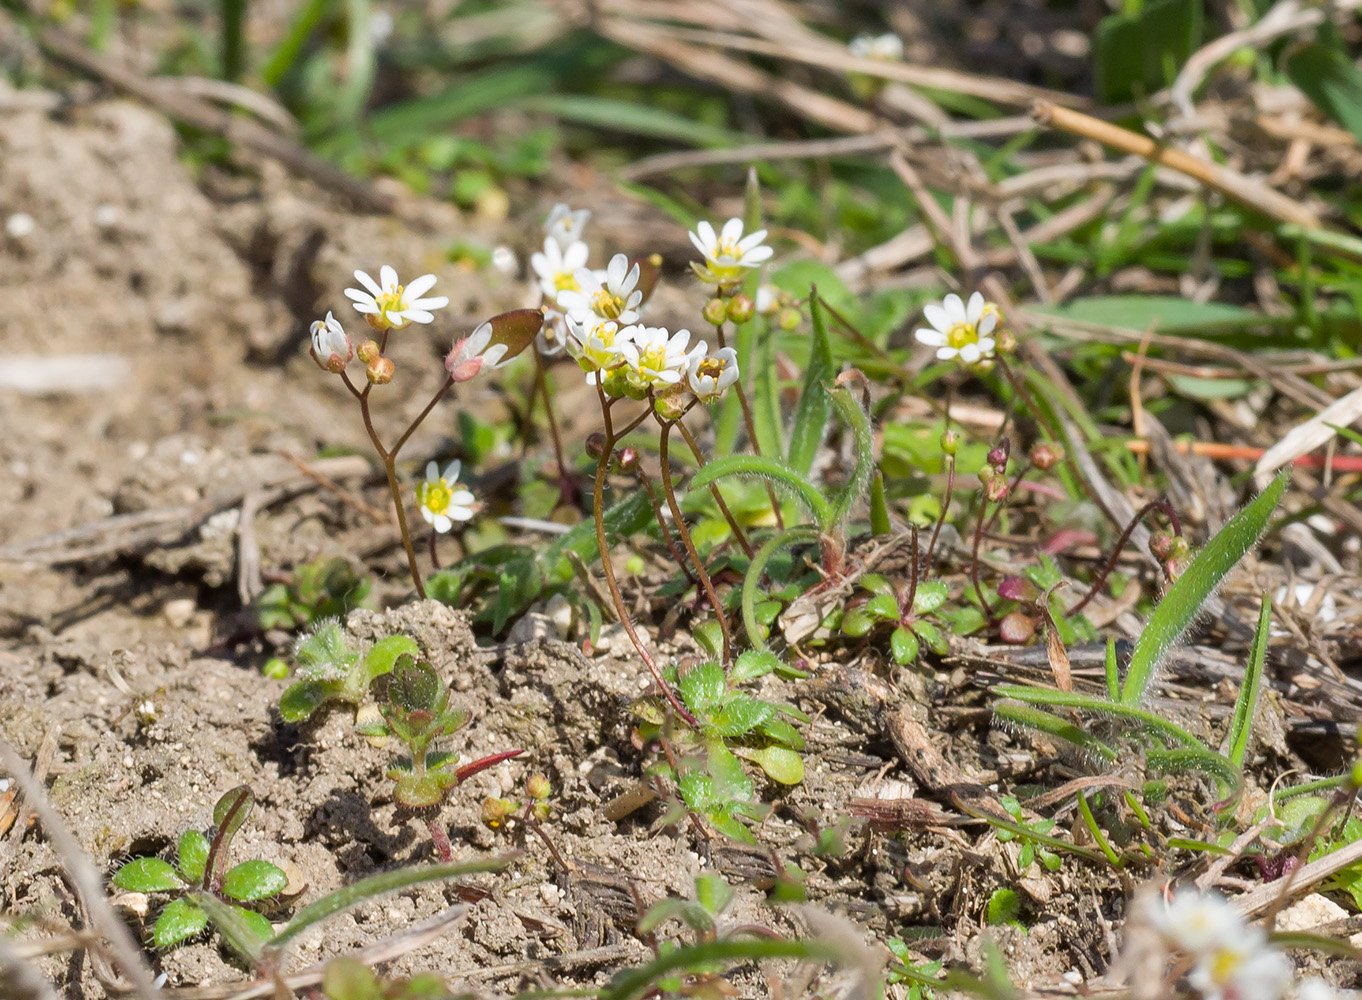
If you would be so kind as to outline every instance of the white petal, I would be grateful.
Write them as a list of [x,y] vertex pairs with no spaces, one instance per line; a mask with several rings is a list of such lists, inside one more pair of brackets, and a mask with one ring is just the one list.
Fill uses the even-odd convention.
[[706,253],[717,245],[718,238],[712,225],[707,221],[700,221],[697,225],[696,232],[701,242],[700,248],[702,253]]
[[437,279],[434,274],[425,274],[411,281],[405,288],[405,294],[409,300],[419,299],[425,292],[435,285]]
[[948,361],[953,359],[957,356],[959,352],[955,347],[943,346],[937,350],[937,359],[943,361]]
[[767,231],[763,229],[751,234],[738,241],[737,245],[739,250],[745,253],[754,248],[763,242],[767,235]]
[[443,477],[448,483],[454,483],[458,481],[461,470],[461,461],[456,459],[451,462],[445,469]]
[[437,515],[436,515],[423,505],[420,507],[420,511],[423,518],[427,523],[434,525],[436,522]]
[[977,343],[966,343],[961,347],[959,352],[961,359],[967,363],[972,364],[976,362],[980,359],[980,350]]
[[450,299],[446,296],[435,296],[409,301],[409,308],[428,310],[442,308],[448,305]]
[[345,296],[356,302],[366,304],[372,305],[376,304],[374,296],[366,293],[357,289],[348,288],[344,290]]
[[917,341],[925,345],[936,347],[940,347],[946,344],[946,334],[934,329],[920,328],[915,331],[914,335]]
[[386,292],[395,289],[399,282],[397,273],[394,268],[388,265],[383,265],[380,270],[380,284],[383,291]]
[[943,302],[943,308],[952,326],[967,322],[964,304],[959,295],[953,293],[946,296]]
[[444,514],[438,514],[432,519],[431,523],[436,532],[441,534],[449,532],[452,527],[452,522],[448,516]]
[[[464,522],[470,520],[473,516],[474,512],[471,508],[452,505],[449,514],[455,521]],[[468,502],[472,502],[471,494]]]
[[728,220],[724,225],[721,234],[721,240],[725,242],[730,242],[737,243],[742,236],[743,228],[743,222],[741,218],[735,217]]
[[482,356],[485,366],[491,368],[501,367],[502,359],[509,349],[508,345],[504,344],[495,344],[488,348]]
[[[703,256],[708,256],[709,248],[696,232],[692,231],[687,234],[698,252]],[[703,222],[701,225],[705,225]]]
[[469,507],[474,503],[475,499],[472,493],[467,490],[458,490],[451,493],[450,502],[451,506]]
[[353,303],[355,309],[362,314],[378,314],[380,311],[376,303],[371,301],[365,302],[357,302]]
[[971,324],[977,324],[983,314],[984,302],[984,298],[980,292],[976,291],[970,296],[966,310],[966,320]]
[[365,272],[360,270],[355,270],[354,276],[371,294],[376,296],[382,293],[382,287],[377,283]]
[[924,318],[936,329],[944,334],[948,332],[953,324],[945,308],[941,304],[933,303],[924,307]]
[[589,248],[584,242],[578,241],[568,247],[567,251],[562,254],[562,270],[573,271],[585,265],[589,256]]
[[629,266],[629,262],[627,256],[623,254],[615,254],[608,263],[606,274],[606,285],[611,288],[618,288],[624,278]]
[[983,316],[976,326],[976,332],[981,336],[989,334],[993,331],[997,323],[998,315],[992,311]]
[[657,381],[664,382],[668,384],[674,384],[680,381],[681,376],[680,373],[669,369],[665,369],[655,373],[655,378]]
[[744,266],[754,266],[772,257],[774,252],[772,248],[768,246],[762,245],[744,253],[741,262]]
[[982,356],[986,356],[994,352],[996,347],[996,343],[994,339],[989,337],[983,337],[977,342],[977,347]]
[[[427,324],[433,322],[434,317],[432,313],[418,308],[409,307],[400,314],[406,321]],[[395,318],[397,314],[389,314]]]
[[425,474],[427,481],[437,481],[439,477],[438,472],[438,465],[434,460],[430,460],[426,467]]

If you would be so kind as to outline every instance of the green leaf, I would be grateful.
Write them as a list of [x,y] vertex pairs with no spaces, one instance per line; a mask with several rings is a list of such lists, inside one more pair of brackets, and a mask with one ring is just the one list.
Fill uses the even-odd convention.
[[863,637],[871,631],[878,622],[869,614],[864,605],[848,609],[843,616],[841,627],[843,634],[853,638]]
[[738,476],[762,478],[792,493],[806,506],[820,526],[826,527],[831,518],[832,508],[820,490],[784,462],[777,459],[754,455],[731,455],[709,462],[695,474],[690,485],[693,490],[703,488],[729,476]]
[[873,535],[880,536],[890,535],[892,529],[887,499],[885,491],[883,473],[876,468],[871,483],[870,510],[871,531]]
[[1268,594],[1263,592],[1259,618],[1239,694],[1237,698],[1229,731],[1229,750],[1227,756],[1236,768],[1242,768],[1251,733],[1256,706],[1261,685],[1269,637],[1272,605]]
[[1172,81],[1171,77],[1200,44],[1204,27],[1203,0],[1148,0],[1134,13],[1118,13],[1107,16],[1098,25],[1094,47],[1095,88],[1102,103],[1113,104],[1149,95]]
[[923,621],[918,621],[913,624],[912,629],[919,639],[923,642],[935,653],[940,656],[946,656],[949,651],[949,644],[943,632],[934,624]]
[[726,689],[726,680],[722,666],[716,662],[708,661],[691,668],[680,678],[678,686],[681,697],[689,709],[698,716],[707,717],[720,708]]
[[897,621],[900,616],[900,610],[896,599],[891,594],[877,594],[868,601],[864,608],[867,613],[873,617],[887,621]]
[[209,840],[202,832],[195,830],[188,830],[179,838],[177,855],[179,871],[190,883],[201,883],[204,877],[210,846]]
[[832,402],[825,387],[836,375],[823,306],[816,288],[811,288],[809,302],[812,324],[812,331],[809,362],[805,370],[803,386],[791,429],[788,459],[791,469],[802,475],[808,475],[823,438],[832,410]]
[[190,897],[196,906],[202,909],[223,939],[231,948],[253,965],[258,962],[265,944],[273,937],[274,931],[268,920],[259,914],[227,902],[207,892],[199,892]]
[[1157,333],[1202,336],[1272,325],[1271,318],[1241,307],[1212,302],[1201,303],[1181,297],[1140,295],[1111,295],[1076,299],[1062,305],[1031,307],[1028,311],[1043,315],[1050,315],[1087,323],[1124,329],[1135,332],[1152,331]]
[[713,873],[706,873],[695,877],[695,890],[696,900],[709,914],[717,916],[724,911],[733,897],[734,891],[720,875]]
[[890,637],[890,643],[891,653],[895,663],[905,665],[913,662],[917,659],[919,652],[919,644],[917,636],[907,628],[900,626],[894,630]]
[[170,863],[158,858],[147,857],[133,860],[122,866],[113,877],[112,882],[115,886],[126,891],[144,893],[174,891],[186,888],[186,882],[180,878],[175,869]]
[[245,822],[253,808],[255,800],[251,789],[245,785],[240,785],[224,794],[215,805],[213,815],[214,826],[218,828],[223,852],[230,840]]
[[622,133],[699,147],[715,148],[734,145],[736,137],[732,132],[652,105],[626,100],[592,95],[556,93],[551,90],[516,101],[514,105],[525,110],[551,115],[561,120]]
[[1285,61],[1285,74],[1320,110],[1362,141],[1362,74],[1347,53],[1336,33],[1331,30],[1331,44],[1321,40],[1291,51]]
[[[384,638],[375,644],[364,657],[365,672],[364,689],[366,690],[373,680],[392,671],[399,657],[406,654],[416,659],[420,654],[419,646],[411,637],[404,635],[393,635]],[[363,692],[357,692],[362,696]]]
[[393,709],[406,713],[423,712],[433,712],[445,686],[431,665],[408,656],[402,658],[387,676],[382,696]]
[[788,529],[767,540],[753,557],[744,576],[741,598],[743,620],[748,642],[758,651],[767,651],[767,647],[756,612],[757,596],[767,564],[783,548],[798,544],[812,544],[820,540],[816,529],[802,526]]
[[1020,900],[1016,892],[1007,888],[1002,888],[995,891],[990,897],[987,904],[987,923],[996,926],[1015,922],[1021,910]]
[[317,681],[303,680],[290,685],[281,696],[279,707],[281,719],[287,723],[295,723],[305,720],[327,700],[337,692],[340,684]]
[[717,660],[721,658],[722,652],[722,627],[717,620],[710,619],[693,625],[691,631],[692,637],[706,654],[712,659]]
[[735,685],[760,677],[779,669],[783,666],[782,661],[774,653],[754,650],[747,650],[738,656],[730,670],[729,681]]
[[223,879],[222,890],[224,895],[239,902],[250,902],[274,896],[281,892],[287,885],[288,877],[280,868],[264,860],[254,859],[240,863],[228,871]]
[[730,696],[715,715],[707,729],[715,735],[726,738],[733,738],[750,733],[775,715],[775,708],[770,704],[753,698],[745,694],[735,694]]
[[994,716],[1003,722],[1029,729],[1035,729],[1048,735],[1066,741],[1087,752],[1104,764],[1114,763],[1119,756],[1115,748],[1082,729],[1051,713],[1026,705],[1013,702],[1002,702],[993,707]]
[[817,962],[847,963],[856,961],[859,956],[852,955],[843,944],[815,937],[801,940],[733,936],[719,941],[670,949],[646,965],[627,967],[615,974],[600,996],[600,1000],[639,1000],[650,992],[653,986],[675,971],[706,968],[714,964],[725,967],[730,963],[741,963],[783,958]]
[[760,728],[762,734],[775,742],[796,750],[801,750],[804,746],[804,742],[798,731],[790,722],[782,718],[776,717],[767,720]]
[[181,898],[170,902],[161,912],[153,927],[152,940],[157,948],[166,949],[173,947],[201,933],[207,927],[208,917],[203,910],[186,899]]
[[993,692],[1001,697],[1036,704],[1078,709],[1101,715],[1112,715],[1132,721],[1152,732],[1156,732],[1180,745],[1199,748],[1204,745],[1187,730],[1153,713],[1140,708],[1074,691],[1068,691],[1025,685],[1012,685],[1004,684],[993,687]]
[[831,400],[845,424],[852,432],[854,465],[846,482],[835,492],[829,518],[818,522],[824,532],[843,530],[853,504],[865,493],[875,467],[874,450],[874,436],[867,413],[850,389],[844,386],[831,392]]
[[1289,468],[1255,499],[1236,515],[1197,553],[1188,567],[1163,597],[1138,640],[1128,667],[1121,701],[1128,706],[1139,706],[1164,655],[1190,625],[1206,601],[1227,573],[1259,539],[1290,478]]
[[801,755],[789,748],[778,746],[769,746],[753,750],[745,750],[743,755],[756,762],[772,780],[785,785],[797,785],[803,780],[804,767]]
[[738,758],[720,741],[714,740],[707,743],[708,759],[708,772],[714,780],[713,795],[716,801],[727,803],[751,802],[753,795],[753,785],[743,768]]
[[948,598],[949,590],[947,585],[944,581],[936,580],[919,580],[913,603],[913,613],[919,616],[932,613],[942,606]]
[[377,1000],[384,995],[376,975],[364,962],[351,956],[340,956],[328,962],[323,973],[322,991],[329,1000]]

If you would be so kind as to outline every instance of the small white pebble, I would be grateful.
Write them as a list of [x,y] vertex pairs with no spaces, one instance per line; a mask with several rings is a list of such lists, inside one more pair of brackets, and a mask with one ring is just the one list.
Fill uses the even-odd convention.
[[1083,978],[1080,972],[1074,968],[1062,974],[1061,978],[1073,985],[1077,986],[1082,984]]
[[183,466],[196,466],[201,460],[201,456],[198,452],[186,449],[180,456],[180,461]]
[[22,239],[32,234],[37,229],[37,223],[33,216],[25,212],[17,212],[6,218],[5,229],[7,235],[15,239]]
[[541,898],[546,905],[553,906],[559,902],[560,898],[560,894],[558,888],[554,885],[549,883],[545,883],[540,886]]
[[120,220],[122,212],[118,206],[107,203],[99,204],[94,210],[93,215],[94,224],[101,229],[107,229],[116,225]]
[[131,769],[135,763],[133,757],[130,755],[126,755],[123,759],[122,763],[125,768]]
[[513,250],[505,246],[498,246],[491,252],[491,266],[503,276],[512,277],[519,271],[519,263]]
[[397,924],[404,923],[405,919],[402,913],[395,908],[388,908],[386,911],[386,918],[390,924]]

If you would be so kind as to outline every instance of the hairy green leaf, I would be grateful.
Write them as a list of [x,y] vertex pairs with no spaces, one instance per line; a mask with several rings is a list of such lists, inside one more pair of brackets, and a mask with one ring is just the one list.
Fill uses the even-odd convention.
[[251,902],[276,895],[286,887],[289,878],[283,871],[268,861],[254,859],[240,863],[228,871],[223,880],[222,893],[237,902]]
[[836,375],[822,302],[815,287],[810,290],[809,304],[812,326],[809,361],[805,370],[803,386],[791,429],[788,457],[790,467],[799,474],[807,477],[824,435],[832,410],[832,402],[825,387]]
[[182,898],[170,902],[161,912],[153,927],[152,940],[156,947],[167,950],[200,933],[207,927],[208,917],[203,910],[186,899]]
[[111,881],[115,886],[126,891],[144,893],[173,891],[185,888],[186,884],[170,863],[158,858],[147,857],[135,859],[120,867]]
[[1263,592],[1259,618],[1239,694],[1237,698],[1229,731],[1228,758],[1236,768],[1242,768],[1245,754],[1249,743],[1258,697],[1261,687],[1269,636],[1272,606],[1269,595]]

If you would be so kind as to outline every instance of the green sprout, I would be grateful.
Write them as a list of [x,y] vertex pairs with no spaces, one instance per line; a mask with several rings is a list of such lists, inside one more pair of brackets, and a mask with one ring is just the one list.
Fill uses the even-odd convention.
[[311,634],[300,640],[296,648],[297,680],[285,690],[280,700],[280,715],[286,723],[295,723],[305,720],[327,702],[334,700],[358,706],[367,695],[371,685],[377,678],[391,671],[399,657],[416,655],[419,649],[413,639],[404,635],[393,635],[380,640],[362,655],[349,644],[339,621],[331,620],[321,623]]
[[262,941],[275,935],[268,918],[246,905],[271,899],[283,891],[289,879],[281,869],[265,860],[253,859],[228,867],[230,842],[247,819],[255,800],[249,786],[241,785],[222,796],[214,807],[212,838],[200,830],[188,829],[179,837],[176,865],[157,857],[136,858],[122,865],[112,878],[113,884],[124,891],[147,893],[172,893],[178,896],[163,907],[150,933],[156,948],[169,949],[203,932],[211,921],[220,927],[225,920],[234,919]]
[[921,581],[914,588],[908,585],[896,586],[880,574],[866,574],[859,582],[860,586],[873,595],[863,603],[854,605],[845,612],[840,623],[842,633],[853,638],[860,638],[892,625],[889,640],[891,654],[895,663],[905,665],[916,661],[923,644],[940,656],[949,652],[946,638],[939,626],[924,619],[944,605],[948,595],[946,583],[939,581]]
[[271,584],[258,598],[252,608],[256,623],[263,629],[281,629],[290,630],[309,627],[325,619],[342,617],[353,609],[373,606],[371,595],[373,584],[372,576],[358,574],[347,559],[321,557],[296,568],[291,582]]
[[1016,828],[997,830],[997,838],[1001,843],[1016,839],[1021,842],[1017,862],[1018,870],[1024,874],[1037,859],[1049,872],[1057,871],[1061,864],[1060,856],[1047,848],[1044,841],[1028,834],[1049,835],[1056,825],[1053,819],[1040,818],[1032,822],[1026,822],[1021,804],[1014,796],[1005,795],[1000,798],[1001,805],[1013,819]]

